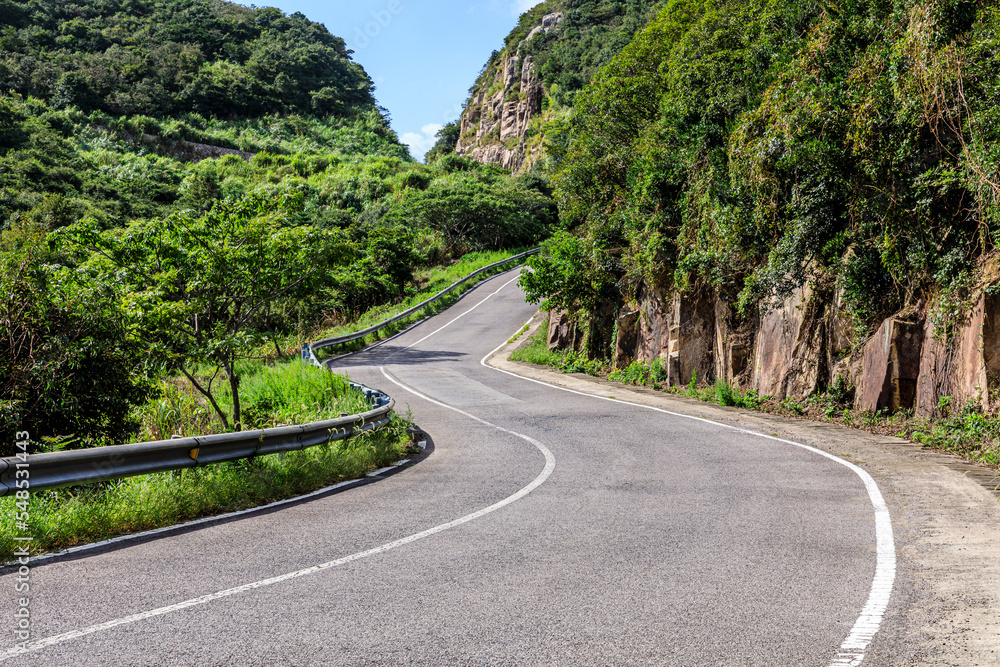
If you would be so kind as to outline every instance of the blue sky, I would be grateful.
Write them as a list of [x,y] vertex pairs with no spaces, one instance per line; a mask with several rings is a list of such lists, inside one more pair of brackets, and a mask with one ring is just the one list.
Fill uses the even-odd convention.
[[353,58],[363,66],[375,83],[378,102],[390,111],[393,127],[419,160],[433,144],[435,133],[446,123],[457,118],[468,91],[492,51],[501,47],[506,36],[516,24],[520,13],[538,4],[538,0],[353,0],[323,1],[319,0],[258,0],[258,6],[274,6],[287,13],[301,12],[310,19],[324,24],[330,32],[345,39],[349,48],[355,51]]

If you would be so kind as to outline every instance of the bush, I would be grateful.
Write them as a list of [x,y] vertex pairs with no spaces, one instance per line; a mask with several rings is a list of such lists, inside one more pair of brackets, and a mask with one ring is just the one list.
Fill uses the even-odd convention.
[[81,447],[124,442],[139,429],[131,410],[147,401],[155,391],[143,368],[145,346],[128,335],[123,315],[109,290],[67,270],[52,270],[47,264],[43,236],[38,229],[18,229],[4,233],[0,243],[0,292],[7,296],[0,303],[0,456],[14,455],[14,431],[27,431],[36,447],[46,438]]

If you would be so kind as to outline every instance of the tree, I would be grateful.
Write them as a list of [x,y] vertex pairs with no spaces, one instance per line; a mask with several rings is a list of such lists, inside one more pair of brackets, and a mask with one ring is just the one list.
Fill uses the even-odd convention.
[[136,340],[129,337],[123,315],[112,294],[80,273],[59,266],[49,252],[44,231],[37,225],[16,226],[0,235],[0,440],[0,455],[13,455],[14,431],[27,430],[35,443],[46,437],[62,439],[72,437],[78,446],[123,442],[139,429],[131,415],[133,408],[146,402],[154,393],[153,385],[143,371],[142,348]]
[[461,130],[459,121],[452,121],[447,124],[440,130],[436,134],[437,140],[435,144],[427,154],[425,160],[429,164],[433,162],[440,157],[445,155],[454,154],[460,135]]
[[[200,218],[184,212],[159,220],[137,222],[123,230],[100,231],[92,224],[72,228],[72,239],[95,253],[90,263],[105,282],[117,284],[137,336],[147,344],[151,356],[164,367],[181,373],[204,395],[227,428],[240,429],[242,424],[237,361],[252,357],[254,350],[266,340],[266,333],[255,326],[273,309],[283,307],[324,277],[324,269],[342,253],[345,243],[340,232],[290,224],[302,202],[291,195],[272,200],[253,195],[240,201],[221,201]],[[213,385],[221,372],[228,381],[233,401],[232,415],[227,415],[219,405]],[[208,366],[213,370],[207,381],[196,378],[197,366]]]
[[608,253],[590,246],[586,240],[561,230],[542,244],[541,251],[526,262],[532,271],[523,272],[518,282],[530,303],[539,303],[542,310],[566,310],[574,316],[582,311],[592,311],[604,300],[613,297],[616,282],[613,267],[609,266],[611,258]]
[[460,249],[496,249],[531,245],[546,235],[557,218],[554,201],[543,193],[517,180],[479,172],[459,172],[436,180],[425,190],[407,190],[387,216],[388,220],[402,224],[417,224],[431,229],[441,234],[447,244],[447,250]]

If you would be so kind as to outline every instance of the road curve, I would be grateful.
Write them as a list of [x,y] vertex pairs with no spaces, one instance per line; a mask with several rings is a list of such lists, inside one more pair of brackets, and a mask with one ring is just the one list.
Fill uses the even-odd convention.
[[[832,665],[872,598],[877,565],[876,514],[862,475],[830,457],[780,440],[623,403],[578,395],[499,372],[479,363],[533,314],[509,273],[484,283],[456,306],[381,346],[341,360],[336,366],[358,381],[387,390],[430,435],[434,453],[419,464],[370,484],[267,512],[40,565],[32,570],[32,652],[4,655],[7,664],[142,665]],[[13,600],[14,574],[6,574],[0,582]],[[878,634],[876,644],[896,641]]]

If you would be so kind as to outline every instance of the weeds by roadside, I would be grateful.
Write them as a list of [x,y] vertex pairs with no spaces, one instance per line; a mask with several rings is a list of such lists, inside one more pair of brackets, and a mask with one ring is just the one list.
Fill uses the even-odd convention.
[[[343,441],[299,451],[170,472],[134,477],[81,487],[32,494],[27,514],[35,553],[43,553],[83,543],[166,526],[201,517],[245,509],[305,493],[347,479],[353,479],[405,457],[407,451],[406,420],[396,415],[388,427]],[[320,370],[297,359],[285,363],[243,362],[240,369],[246,429],[254,429],[313,422],[368,410],[363,394],[350,388],[348,377]],[[224,428],[203,397],[192,390],[186,381],[163,381],[160,395],[138,411],[141,424],[140,440],[165,440],[175,436],[194,436],[222,432]],[[0,498],[0,560],[9,560],[15,547],[17,509],[14,498]],[[217,399],[228,409],[231,396],[223,390]],[[49,449],[59,449],[59,443],[52,443]]]
[[[407,421],[397,416],[388,427],[340,441],[303,450],[190,469],[139,476],[93,485],[32,494],[28,509],[33,553],[46,553],[79,544],[171,525],[201,517],[245,509],[309,492],[340,481],[362,477],[368,472],[404,458],[408,452]],[[16,529],[14,498],[0,498],[0,561],[10,561],[15,548],[14,536],[24,532]]]
[[549,350],[544,330],[529,339],[528,344],[512,353],[510,357],[511,360],[554,367],[565,373],[574,373],[579,372],[594,375],[603,375],[607,373],[607,365],[601,362],[589,360],[581,353],[574,351]]
[[1000,466],[1000,416],[983,414],[981,406],[971,400],[955,414],[951,414],[949,400],[938,408],[944,408],[945,416],[937,420],[911,419],[906,422],[902,430],[901,435],[927,446],[957,453],[980,463],[993,466]]
[[606,363],[585,359],[578,353],[548,349],[545,332],[541,331],[510,356],[510,360],[550,366],[568,372],[582,372],[626,384],[651,387],[656,390],[721,405],[774,414],[836,423],[870,432],[907,438],[927,446],[955,453],[975,462],[992,466],[1000,466],[1000,415],[984,414],[977,402],[970,402],[957,411],[953,411],[951,397],[943,398],[937,411],[945,416],[936,419],[916,417],[913,410],[903,410],[890,414],[888,410],[862,411],[853,409],[852,388],[840,377],[826,392],[809,396],[801,400],[786,398],[781,400],[749,390],[745,391],[722,380],[717,380],[711,385],[699,385],[695,378],[683,386],[662,386],[666,379],[665,370],[660,359],[650,363],[635,361],[624,369],[610,370]]

